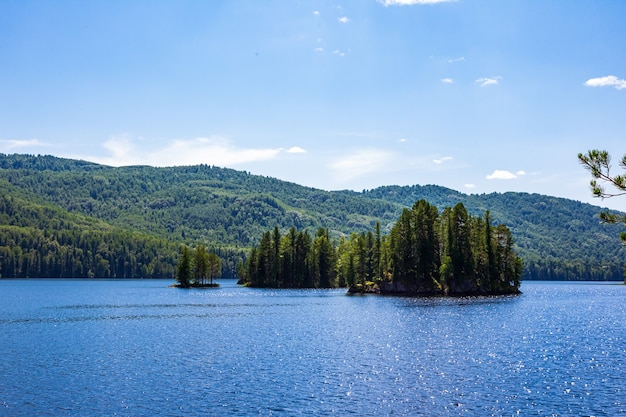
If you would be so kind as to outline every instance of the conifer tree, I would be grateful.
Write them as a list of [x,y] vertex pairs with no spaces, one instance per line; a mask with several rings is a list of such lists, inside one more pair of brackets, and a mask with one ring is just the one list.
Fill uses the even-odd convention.
[[184,244],[181,249],[181,255],[178,264],[177,273],[176,278],[181,287],[189,287],[192,273],[191,262],[191,256],[189,248]]
[[202,285],[204,284],[209,272],[209,262],[208,253],[204,245],[198,245],[194,251],[193,258],[193,274],[194,282],[198,285]]
[[489,284],[489,289],[491,289],[491,284],[497,276],[497,268],[494,251],[491,220],[490,212],[491,211],[487,210],[484,215],[485,219],[485,241],[486,245],[487,267],[487,280]]
[[453,279],[456,285],[466,284],[471,284],[475,277],[473,265],[473,255],[470,238],[471,229],[470,228],[469,215],[466,209],[462,203],[458,203],[452,208],[449,226],[450,234],[450,251],[449,255],[452,263]]
[[381,227],[379,221],[377,221],[375,227],[375,240],[373,258],[374,256],[374,275],[372,280],[376,282],[381,282],[383,275],[383,265],[382,246]]
[[393,281],[409,284],[413,281],[412,279],[415,275],[415,264],[411,224],[411,214],[410,210],[405,208],[402,212],[399,219],[391,230],[391,249],[393,269]]
[[272,240],[269,230],[263,233],[257,252],[258,259],[257,264],[257,284],[260,286],[272,286],[274,277],[273,269],[274,265],[274,252],[272,248]]
[[281,235],[278,227],[275,227],[272,236],[272,247],[273,251],[272,266],[273,277],[272,278],[272,283],[274,287],[282,287],[281,276],[281,267],[280,263],[281,249]]
[[297,282],[296,287],[308,288],[312,287],[310,272],[309,257],[309,253],[311,245],[311,235],[306,231],[299,231],[296,236],[294,260],[294,276]]
[[418,287],[426,289],[433,289],[437,280],[440,264],[439,251],[439,240],[435,230],[435,225],[438,218],[438,211],[436,207],[431,205],[424,200],[419,200],[413,207],[413,246],[415,250],[414,258],[416,263],[416,273],[415,282]]
[[313,243],[313,250],[311,251],[313,255],[313,263],[316,265],[312,269],[315,273],[313,280],[316,287],[326,288],[330,287],[333,280],[334,282],[334,270],[335,256],[334,249],[330,241],[328,229],[320,228]]
[[213,285],[213,280],[221,274],[221,270],[222,266],[221,264],[221,260],[217,254],[210,252],[208,255],[208,275],[211,285]]

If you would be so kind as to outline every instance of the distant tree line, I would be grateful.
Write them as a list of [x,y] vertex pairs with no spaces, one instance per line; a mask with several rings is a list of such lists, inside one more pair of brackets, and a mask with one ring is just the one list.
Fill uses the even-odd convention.
[[405,208],[388,235],[382,235],[379,223],[374,231],[354,233],[347,238],[340,238],[338,243],[331,241],[328,230],[321,227],[313,237],[306,231],[290,228],[287,233],[281,234],[278,228],[263,233],[259,245],[253,248],[241,273],[245,285],[260,287],[293,288],[325,288],[329,287],[372,288],[385,292],[402,292],[428,294],[486,294],[515,292],[519,286],[523,263],[513,249],[513,237],[505,225],[493,226],[489,211],[482,217],[472,217],[461,203],[439,212],[437,208],[424,200],[418,200],[411,209]]
[[130,233],[118,232],[75,230],[62,230],[52,231],[1,225],[0,230],[0,277],[5,278],[152,278],[174,277],[175,255],[167,243],[159,239],[134,236]]
[[[172,278],[176,276],[179,245],[168,240],[111,226],[99,221],[75,214],[70,214],[52,206],[34,204],[2,192],[0,182],[0,278]],[[245,257],[245,250],[211,246],[209,251],[220,259],[220,276],[236,277],[237,266]]]

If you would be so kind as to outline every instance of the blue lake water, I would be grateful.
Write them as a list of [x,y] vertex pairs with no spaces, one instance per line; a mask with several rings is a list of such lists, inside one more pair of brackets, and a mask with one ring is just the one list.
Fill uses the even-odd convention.
[[345,295],[345,290],[268,290],[241,288],[224,279],[219,289],[187,290],[168,288],[171,282],[154,280],[110,281],[78,280],[0,280],[0,416],[105,416],[282,415],[535,416],[611,416],[626,414],[626,286],[621,284],[524,282],[522,297],[427,299]]

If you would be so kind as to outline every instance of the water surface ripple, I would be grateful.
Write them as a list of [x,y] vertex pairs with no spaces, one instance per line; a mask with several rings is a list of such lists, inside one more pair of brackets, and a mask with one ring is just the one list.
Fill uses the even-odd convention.
[[0,416],[73,416],[316,415],[501,416],[612,416],[626,414],[626,285],[599,283],[523,283],[521,297],[429,299],[345,295],[344,290],[267,290],[240,288],[226,279],[218,289],[184,290],[169,288],[167,281],[0,280]]

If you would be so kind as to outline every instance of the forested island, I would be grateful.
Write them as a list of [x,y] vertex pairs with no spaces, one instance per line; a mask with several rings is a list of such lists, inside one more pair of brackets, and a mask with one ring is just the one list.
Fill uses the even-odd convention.
[[181,254],[177,268],[176,281],[175,287],[184,288],[198,288],[217,287],[220,285],[213,280],[221,275],[221,259],[215,253],[207,251],[204,245],[200,245],[193,250],[184,245],[181,250]]
[[259,245],[253,248],[242,271],[242,284],[255,287],[292,288],[315,288],[348,287],[350,293],[371,292],[385,294],[418,295],[485,295],[518,294],[523,262],[515,253],[512,235],[505,225],[493,225],[489,210],[481,217],[472,217],[461,202],[440,212],[437,207],[424,200],[418,200],[411,209],[405,208],[387,236],[383,235],[378,222],[374,232],[353,233],[347,238],[342,237],[336,245],[332,242],[327,229],[320,228],[314,236],[293,227],[283,236],[277,227],[262,234]]
[[625,251],[620,242],[621,224],[601,224],[599,207],[561,198],[524,193],[465,194],[437,185],[387,186],[361,191],[324,191],[246,172],[205,165],[159,168],[145,166],[111,167],[83,161],[38,155],[0,154],[0,278],[175,278],[182,245],[193,248],[203,245],[222,260],[222,277],[240,278],[238,266],[245,262],[251,247],[259,245],[264,232],[276,226],[283,232],[293,229],[310,231],[312,241],[318,229],[323,228],[337,245],[341,236],[350,241],[352,233],[369,235],[380,224],[381,235],[388,235],[404,209],[423,199],[438,207],[453,207],[460,201],[472,216],[482,217],[488,207],[494,223],[506,224],[515,240],[517,253],[524,261],[523,280],[623,280]]

